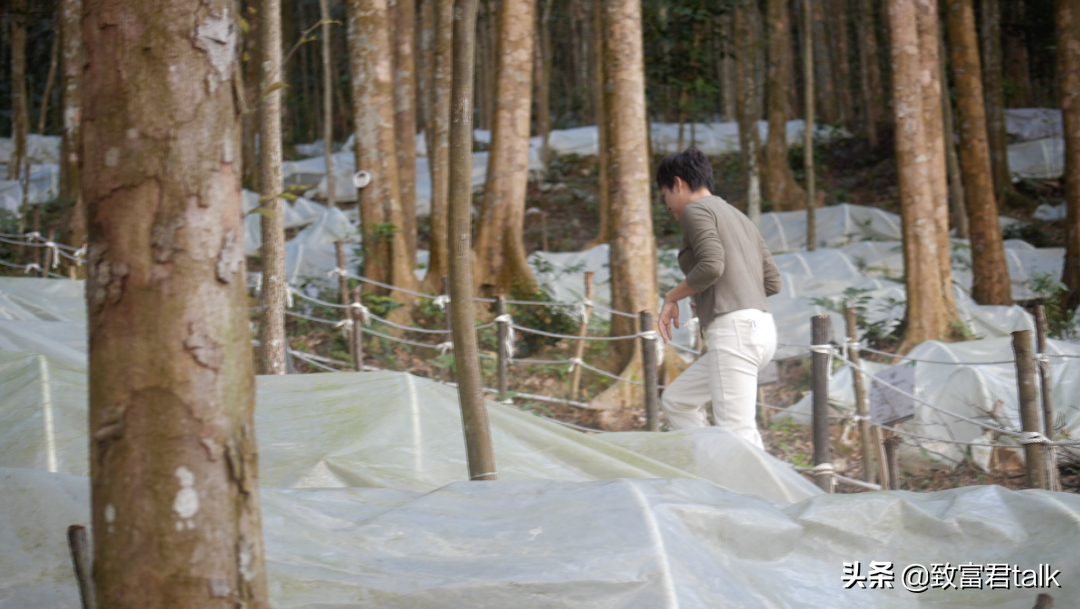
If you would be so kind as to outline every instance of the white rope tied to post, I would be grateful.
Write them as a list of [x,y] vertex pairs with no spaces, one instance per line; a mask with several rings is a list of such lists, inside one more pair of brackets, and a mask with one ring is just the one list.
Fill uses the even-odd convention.
[[447,352],[452,351],[454,346],[452,341],[445,341],[447,342],[440,343],[435,346],[439,351],[441,355],[445,355]]
[[1019,441],[1021,445],[1034,444],[1050,445],[1052,442],[1043,433],[1036,431],[1022,431]]
[[295,290],[290,286],[286,285],[286,304],[288,308],[293,308],[294,305],[293,296]]
[[439,311],[445,311],[446,307],[450,302],[450,296],[446,294],[436,296],[433,300],[433,304],[441,310]]
[[658,331],[654,330],[647,330],[639,334],[640,337],[653,342],[656,353],[656,362],[659,367],[664,364],[664,344]]
[[358,302],[354,302],[350,304],[350,309],[358,309],[361,319],[361,323],[366,326],[369,322],[371,317],[371,312],[366,306]]
[[32,262],[24,266],[24,274],[29,274],[31,270],[35,270],[41,273],[42,269],[41,266],[36,263]]
[[45,247],[51,251],[51,268],[55,270],[58,266],[60,256],[59,251],[57,244],[51,241],[46,241],[44,244]]
[[574,368],[580,366],[584,367],[584,362],[582,358],[575,357],[571,357],[568,361],[570,365],[567,370],[567,372],[573,372]]
[[810,468],[802,468],[801,471],[808,473],[814,476],[825,475],[833,475],[835,472],[835,468],[833,464],[829,462],[825,462],[814,466]]
[[494,317],[494,323],[506,324],[506,336],[504,342],[504,346],[509,361],[512,361],[515,349],[515,341],[513,319],[511,315],[505,313]]
[[348,277],[348,270],[338,267],[328,272],[327,276],[331,278],[335,277]]
[[32,242],[35,240],[40,240],[44,241],[39,231],[33,231],[24,234],[24,237],[28,240]]
[[[828,355],[828,359],[826,369],[827,372],[831,377],[833,358],[839,354],[835,346],[828,344],[824,344],[822,345],[811,345],[807,348],[813,353],[825,354]],[[848,361],[846,355],[842,360]]]
[[583,322],[587,321],[590,309],[595,305],[591,299],[586,299],[578,304],[578,315],[579,319]]
[[1050,354],[1040,353],[1034,355],[1033,359],[1037,362],[1048,365],[1050,362]]
[[345,329],[348,331],[353,329],[354,323],[351,318],[345,318],[333,324],[333,327],[337,329]]

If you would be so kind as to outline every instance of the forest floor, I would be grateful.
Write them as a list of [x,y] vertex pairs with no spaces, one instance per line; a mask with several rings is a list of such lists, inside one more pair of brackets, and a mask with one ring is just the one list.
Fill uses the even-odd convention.
[[[529,183],[527,207],[541,210],[546,218],[548,251],[581,251],[594,239],[599,217],[596,158],[567,156],[554,158],[544,179]],[[862,139],[852,138],[817,147],[817,179],[827,205],[853,203],[897,212],[897,183],[891,142],[872,150]],[[1058,204],[1064,200],[1060,182],[1018,183],[1019,197],[1011,197],[1002,215],[1030,221],[1005,236],[1023,239],[1038,247],[1061,247],[1064,241],[1064,221],[1046,222],[1030,219],[1040,203]],[[365,360],[366,367],[403,371],[445,382],[453,379],[453,355],[428,348],[406,346],[369,336]],[[586,371],[582,374],[579,396],[570,396],[570,366],[559,364],[516,368],[511,377],[511,391],[587,401],[611,385],[611,380]],[[1019,471],[1004,471],[996,478],[965,464],[954,469],[904,474],[903,489],[927,491],[993,482],[1011,488],[1024,488],[1025,479]],[[291,348],[343,361],[351,360],[343,333],[306,320],[287,317]],[[809,428],[778,420],[760,425],[767,450],[780,459],[798,465],[810,465],[812,452]],[[780,365],[780,382],[763,388],[763,402],[783,407],[793,404],[809,392],[809,361],[789,360]],[[744,206],[745,185],[739,154],[712,158],[716,176],[716,192],[737,207]],[[858,433],[833,424],[835,464],[840,471],[853,478],[863,479]],[[576,335],[576,321],[565,311],[529,307],[509,310],[516,320],[530,326]],[[520,337],[518,357],[549,360],[569,360],[575,347],[567,341],[546,340],[541,337]],[[579,406],[518,399],[518,406],[533,414],[574,424],[587,424],[588,418]],[[658,199],[653,204],[654,227],[659,247],[677,247],[680,236],[680,228]],[[485,387],[496,386],[494,329],[479,330],[481,351],[490,356],[481,363]],[[411,311],[413,325],[430,328],[445,327],[444,313],[427,301]],[[529,254],[540,249],[543,242],[541,213],[526,214],[525,240]],[[43,233],[62,227],[66,205],[44,204],[40,221]],[[603,341],[588,342],[584,359],[607,370],[612,358]],[[378,329],[389,334],[434,345],[444,339],[430,335],[406,334],[387,328]],[[397,304],[386,297],[366,302],[376,314],[385,315]],[[1080,468],[1062,471],[1066,490],[1080,486]],[[0,260],[19,260],[26,257],[17,248],[0,244]],[[0,217],[0,232],[15,233],[16,217]],[[337,312],[315,306],[307,313],[333,320]],[[593,319],[589,334],[604,334],[609,330],[605,322]],[[421,218],[419,247],[426,247],[429,225]],[[802,167],[801,149],[792,149],[791,167]],[[322,299],[336,302],[337,294],[328,282]],[[320,371],[302,361],[295,361],[298,372]],[[22,271],[0,268],[0,274],[22,275]],[[484,321],[494,317],[494,311],[479,311]],[[858,490],[840,484],[839,492]],[[801,181],[804,176],[797,170],[794,177]]]

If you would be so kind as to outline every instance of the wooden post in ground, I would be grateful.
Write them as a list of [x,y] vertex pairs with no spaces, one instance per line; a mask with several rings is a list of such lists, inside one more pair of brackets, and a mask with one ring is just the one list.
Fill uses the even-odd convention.
[[[362,311],[359,306],[352,306],[350,310],[353,322],[350,344],[350,351],[353,358],[355,368],[359,373],[364,370],[363,360],[364,356],[363,341],[363,327],[364,321]],[[359,286],[352,289],[352,303],[358,305],[361,303],[361,291]]]
[[[814,467],[831,464],[831,452],[829,430],[829,412],[828,399],[831,356],[827,353],[812,352],[812,417],[814,460]],[[812,318],[812,345],[827,345],[830,339],[830,315],[817,315]],[[833,493],[834,480],[830,472],[815,472],[815,482],[827,493]]]
[[349,293],[345,252],[343,242],[337,241],[335,244],[337,264],[337,268],[341,271],[338,276],[339,278],[339,290],[340,300],[342,305],[349,305]]
[[[49,276],[49,270],[56,263],[59,256],[58,248],[54,247],[45,247],[44,260],[41,271],[41,277],[46,278]],[[47,243],[54,243],[55,233],[54,229],[50,229],[49,234],[47,239]]]
[[496,296],[497,327],[498,381],[498,397],[501,402],[508,398],[508,385],[509,361],[512,356],[510,349],[509,340],[511,328],[509,321],[503,318],[506,314],[505,300],[503,296]]
[[[579,336],[585,336],[587,332],[589,320],[592,308],[591,304],[593,295],[593,282],[594,272],[590,271],[585,271],[585,303],[582,316],[579,327]],[[570,392],[570,399],[575,400],[579,398],[581,372],[581,365],[575,365],[572,374]],[[578,340],[575,346],[575,351],[574,358],[580,360],[583,358],[586,340]]]
[[[661,339],[657,337],[642,336],[641,341],[644,378],[646,425],[648,431],[659,431],[658,388],[658,367],[656,341]],[[641,311],[639,315],[641,333],[655,332],[652,313],[648,311]]]
[[[868,418],[868,396],[864,376],[861,370],[852,366],[852,373],[854,386],[856,407],[857,414],[861,417],[859,421],[860,439],[862,446],[862,455],[864,474],[864,479],[869,482],[874,482],[875,477],[880,478],[882,486],[885,486],[883,468],[879,471],[875,466],[875,456],[882,449],[879,437],[880,429],[876,428],[872,430]],[[846,327],[849,345],[857,343],[857,315],[855,309],[846,307],[845,312]],[[848,348],[848,359],[856,366],[861,366],[861,356],[858,348]]]
[[67,531],[68,542],[83,609],[97,609],[95,588],[93,578],[92,559],[85,527],[78,525],[70,525]]
[[462,415],[470,480],[497,480],[496,467],[478,360],[478,347],[474,321],[471,232],[472,222],[472,169],[475,34],[478,0],[455,0],[453,28],[453,76],[451,102],[448,238],[449,248],[449,290],[451,298],[448,318],[454,318],[452,334],[459,402]]
[[[901,439],[897,434],[888,431],[884,431],[884,439],[883,441],[887,473],[887,488],[890,490],[900,490],[900,475],[898,459],[898,449]],[[885,483],[881,486],[885,487]]]
[[[40,231],[40,219],[41,203],[33,206],[32,223],[31,229],[33,233],[38,234]],[[42,267],[42,250],[46,248],[36,247],[34,249],[34,261],[39,267],[39,276],[42,277],[48,276],[44,273],[44,267]]]
[[[1019,404],[1022,427],[1025,432],[1043,433],[1043,428],[1040,421],[1038,389],[1036,385],[1034,359],[1032,351],[1031,330],[1020,330],[1012,333],[1016,367]],[[1037,443],[1024,444],[1028,486],[1034,488],[1048,488],[1047,465],[1046,453],[1050,447]]]
[[[445,318],[446,322],[446,329],[452,331],[453,325],[452,317],[450,313],[450,309],[447,303],[444,307]],[[450,292],[449,287],[449,276],[444,276],[442,280],[442,294],[444,297],[448,297]]]
[[[1055,418],[1053,405],[1052,386],[1052,378],[1048,360],[1039,358],[1038,369],[1041,391],[1044,435],[1051,440],[1054,438],[1054,424]],[[1037,339],[1036,344],[1038,355],[1043,356],[1047,353],[1048,345],[1048,324],[1044,304],[1037,304],[1035,308],[1035,315]],[[1050,463],[1054,465],[1048,471],[1050,488],[1055,491],[1060,490],[1056,465],[1056,450],[1051,446],[1050,451]]]

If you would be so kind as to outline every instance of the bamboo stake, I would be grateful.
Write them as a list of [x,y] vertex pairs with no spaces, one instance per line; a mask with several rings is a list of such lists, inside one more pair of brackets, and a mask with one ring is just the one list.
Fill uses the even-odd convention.
[[[1024,431],[1042,433],[1038,401],[1039,397],[1035,379],[1035,370],[1030,329],[1012,332],[1016,366],[1021,422]],[[1050,447],[1028,442],[1024,447],[1028,485],[1033,488],[1049,488],[1046,463],[1046,452]]]
[[474,76],[477,0],[456,0],[453,24],[453,74],[450,140],[450,189],[448,223],[450,313],[447,319],[453,319],[453,341],[459,402],[463,419],[470,480],[496,480],[497,474],[479,366],[477,340],[474,323],[471,233],[472,215],[471,194]]
[[[357,305],[351,308],[352,321],[353,319],[350,347],[351,354],[353,358],[355,369],[359,372],[364,372],[364,366],[363,362],[364,356],[362,327],[364,322],[362,311]],[[361,291],[359,287],[355,287],[352,291],[352,303],[361,304]]]
[[[509,321],[498,320],[497,325],[498,387],[498,396],[500,401],[508,399],[508,387],[509,361],[512,356],[508,342],[511,329]],[[506,314],[505,300],[503,296],[496,296],[496,312],[500,317]]]
[[[660,431],[658,405],[659,393],[657,352],[656,343],[659,338],[642,336],[641,341],[644,378],[646,425],[648,431]],[[651,311],[641,311],[639,315],[640,333],[656,332]]]
[[[327,206],[333,208],[336,204],[336,197],[333,162],[333,76],[331,46],[331,19],[328,0],[320,0],[320,13],[322,25],[323,97],[323,114],[324,118],[323,131],[327,189]],[[339,267],[344,268],[340,262],[341,256],[339,253]]]
[[[1038,368],[1041,391],[1044,435],[1049,439],[1053,439],[1055,434],[1054,424],[1055,420],[1052,390],[1052,377],[1048,360],[1040,359]],[[1048,345],[1048,325],[1044,304],[1036,304],[1035,311],[1037,341],[1036,345],[1038,354],[1042,355],[1047,353]],[[1050,447],[1051,463],[1056,465],[1049,470],[1049,481],[1051,490],[1061,491],[1057,474],[1056,461],[1056,449]]]
[[[864,479],[869,482],[874,482],[875,474],[875,453],[879,451],[881,446],[880,441],[876,438],[880,431],[877,427],[872,431],[868,418],[868,398],[864,376],[861,370],[852,367],[857,414],[862,417],[859,421],[860,438],[862,446],[862,452]],[[845,307],[845,316],[848,341],[854,343],[857,339],[857,317],[855,309]],[[858,348],[849,349],[848,359],[856,366],[861,366],[861,357]],[[880,471],[879,475],[884,482],[884,472]]]
[[92,560],[88,539],[85,527],[78,525],[70,525],[67,531],[68,542],[83,609],[97,609],[95,586],[93,578]]
[[[830,369],[829,364],[831,358],[829,354],[814,352],[812,356],[812,417],[814,460],[815,467],[831,464],[831,451],[829,431],[829,410],[828,401]],[[828,343],[830,335],[830,315],[817,315],[812,318],[812,344],[817,345],[824,345]],[[814,473],[815,483],[827,493],[833,493],[833,476],[827,470]]]
[[[590,271],[585,271],[585,304],[582,317],[579,328],[579,336],[585,336],[587,333],[588,325],[591,314],[592,308],[591,304],[593,295],[593,282],[594,272]],[[575,365],[573,370],[570,391],[571,399],[576,400],[579,398],[581,372],[581,366]],[[575,358],[580,361],[584,354],[585,344],[585,340],[578,340],[575,346]]]
[[58,29],[54,34],[53,43],[50,56],[50,64],[42,100],[38,123],[38,134],[44,136],[47,119],[50,98],[55,81],[59,62],[60,34]]
[[343,242],[337,241],[335,243],[337,266],[342,272],[338,274],[339,282],[339,289],[340,301],[342,305],[349,305],[349,297],[348,278],[345,271],[347,271],[346,264],[346,259]]

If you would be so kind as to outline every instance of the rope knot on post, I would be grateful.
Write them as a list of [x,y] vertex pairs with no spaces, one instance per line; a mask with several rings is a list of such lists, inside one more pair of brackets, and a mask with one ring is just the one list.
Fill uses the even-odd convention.
[[825,462],[814,466],[814,467],[806,469],[804,471],[814,476],[825,475],[833,475],[835,472],[835,468],[833,464],[829,462]]
[[353,302],[350,304],[350,308],[358,312],[361,318],[361,323],[366,326],[369,322],[371,317],[371,312],[366,306],[359,302]]
[[336,277],[348,277],[348,271],[343,268],[338,267],[328,272],[327,276],[331,278]]
[[454,346],[452,341],[448,341],[440,343],[435,347],[440,351],[440,355],[444,355],[449,352],[453,350]]
[[433,300],[433,304],[441,310],[439,311],[445,311],[446,306],[450,303],[450,295],[446,294],[436,296]]
[[47,248],[51,251],[50,258],[51,262],[50,266],[52,269],[56,269],[58,265],[59,261],[59,251],[56,243],[52,241],[46,241],[43,246]]
[[41,272],[42,268],[37,263],[31,262],[24,267],[24,273],[29,274],[33,270],[38,271],[36,272]]
[[1051,442],[1043,433],[1036,431],[1026,431],[1022,432],[1019,440],[1022,445],[1037,444],[1049,445]]
[[515,349],[514,323],[511,314],[504,313],[494,317],[494,322],[500,324],[504,324],[505,330],[505,336],[503,342],[503,346],[505,350],[506,356],[508,362],[513,360],[513,356]]
[[584,362],[582,358],[575,357],[571,357],[568,361],[570,365],[567,370],[568,372],[573,370],[577,367],[583,366]]

